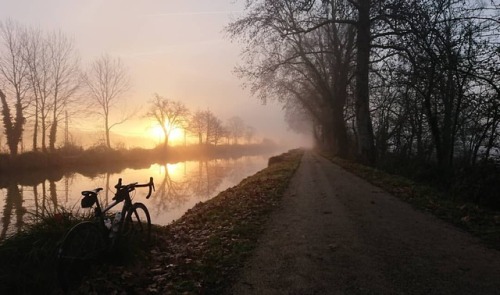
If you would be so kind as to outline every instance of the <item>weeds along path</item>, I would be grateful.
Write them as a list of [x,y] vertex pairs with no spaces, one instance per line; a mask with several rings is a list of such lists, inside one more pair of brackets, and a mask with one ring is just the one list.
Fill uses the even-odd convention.
[[472,236],[430,215],[416,210],[387,193],[311,152],[306,152],[298,169],[292,180],[279,209],[274,212],[253,256],[247,263],[240,279],[228,292],[234,294],[500,294],[500,252],[487,248]]

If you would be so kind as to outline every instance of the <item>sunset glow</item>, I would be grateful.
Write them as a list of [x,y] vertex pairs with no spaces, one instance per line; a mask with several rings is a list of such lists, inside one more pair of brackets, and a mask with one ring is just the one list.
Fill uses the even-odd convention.
[[[179,1],[132,1],[128,0],[90,1],[52,1],[42,2],[29,0],[25,2],[7,1],[0,11],[0,23],[11,19],[14,25],[28,32],[40,30],[41,35],[52,36],[52,32],[61,32],[60,37],[71,50],[68,61],[89,78],[89,84],[95,77],[90,71],[102,57],[106,56],[123,71],[122,92],[112,99],[113,103],[107,111],[92,106],[92,114],[96,115],[90,119],[84,105],[100,105],[87,95],[83,95],[85,101],[76,100],[91,86],[79,87],[78,93],[73,93],[70,100],[80,102],[69,106],[68,119],[61,115],[59,122],[68,122],[57,127],[56,146],[62,146],[69,137],[78,145],[87,148],[101,143],[106,124],[105,119],[110,129],[111,138],[103,141],[112,148],[119,146],[151,148],[163,142],[165,138],[160,126],[152,126],[156,122],[153,116],[149,116],[152,98],[157,94],[173,101],[180,101],[192,112],[210,110],[224,125],[230,117],[239,116],[246,124],[255,128],[255,138],[271,138],[276,141],[285,142],[299,138],[288,129],[284,121],[282,106],[278,103],[263,104],[242,87],[243,81],[232,72],[240,60],[241,45],[226,38],[222,30],[233,18],[241,14],[245,3],[217,0],[203,2],[191,0]],[[175,128],[170,133],[168,142],[175,145],[198,143],[198,137],[185,133],[182,128]],[[23,141],[33,142],[35,115],[27,120]],[[0,152],[8,149],[3,139]],[[67,137],[62,136],[64,127],[68,130]],[[15,96],[8,96],[9,103],[13,103]],[[4,91],[12,91],[2,86]],[[38,136],[39,146],[42,136]]]
[[[182,128],[174,127],[169,136],[169,143],[179,143],[183,142],[184,138],[184,132]],[[158,125],[155,125],[151,128],[150,135],[153,139],[158,141],[159,142],[163,142],[164,140],[164,132],[160,125],[156,124]]]

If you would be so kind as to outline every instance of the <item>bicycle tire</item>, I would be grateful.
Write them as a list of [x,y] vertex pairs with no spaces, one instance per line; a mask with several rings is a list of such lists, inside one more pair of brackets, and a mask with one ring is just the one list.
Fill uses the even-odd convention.
[[133,204],[131,208],[128,211],[125,218],[123,230],[122,234],[129,238],[145,243],[149,243],[151,234],[151,220],[149,212],[146,206],[142,203],[137,202]]
[[93,264],[99,259],[106,248],[105,239],[102,232],[94,222],[86,221],[77,224],[66,235],[59,249],[56,268],[57,272],[57,278],[61,288],[66,292],[76,288],[80,285],[82,279],[88,272]]

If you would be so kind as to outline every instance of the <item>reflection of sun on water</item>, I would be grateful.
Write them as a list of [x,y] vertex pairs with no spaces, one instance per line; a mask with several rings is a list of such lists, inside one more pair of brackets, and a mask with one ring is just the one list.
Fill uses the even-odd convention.
[[184,173],[184,169],[185,163],[180,162],[173,164],[169,163],[162,165],[157,165],[158,172],[157,177],[158,181],[166,176],[168,176],[169,179],[173,180],[180,181],[183,179]]
[[167,166],[168,175],[171,177],[180,176],[182,171],[181,170],[181,162],[173,164],[169,164],[165,165]]

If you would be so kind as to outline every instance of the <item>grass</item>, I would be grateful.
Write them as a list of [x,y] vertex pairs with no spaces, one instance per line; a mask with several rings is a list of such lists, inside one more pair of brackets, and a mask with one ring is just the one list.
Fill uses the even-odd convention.
[[483,207],[473,203],[454,198],[452,194],[427,185],[421,184],[400,176],[389,174],[379,170],[356,163],[325,154],[324,156],[345,169],[355,174],[377,186],[382,188],[397,197],[411,204],[420,210],[428,212],[467,231],[480,238],[488,246],[495,249],[500,250],[500,212]]
[[55,270],[56,254],[59,243],[67,230],[79,221],[67,212],[57,214],[50,214],[39,218],[39,221],[29,226],[21,232],[7,239],[0,244],[0,283],[0,294],[26,294],[35,293],[39,290],[53,289],[56,288],[55,277]]
[[[72,214],[68,209],[60,208],[58,213],[47,213],[43,216],[33,216],[34,221],[25,227],[21,232],[9,237],[0,243],[0,294],[23,294],[56,293],[59,288],[56,275],[57,252],[66,234],[73,226],[82,221],[91,219],[90,214]],[[122,240],[105,258],[105,263],[112,265],[131,265],[136,261],[144,258],[144,251],[140,250],[141,245],[132,241]]]

